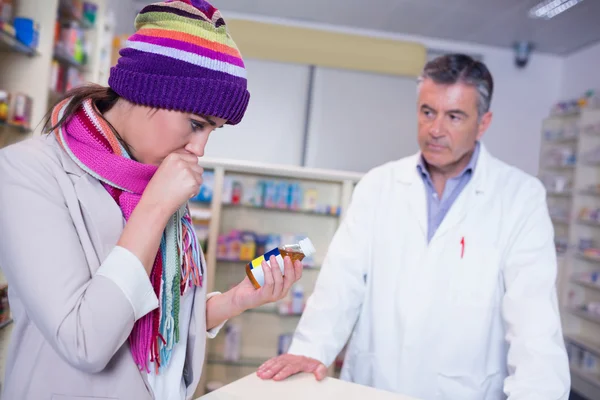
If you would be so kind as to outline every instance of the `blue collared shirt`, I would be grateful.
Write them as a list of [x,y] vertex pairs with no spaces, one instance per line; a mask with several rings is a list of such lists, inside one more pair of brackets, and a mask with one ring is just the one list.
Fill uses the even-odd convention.
[[469,163],[459,175],[447,181],[441,198],[438,196],[433,183],[422,156],[419,159],[417,169],[424,182],[428,206],[427,205],[428,219],[428,241],[429,243],[456,199],[471,179],[476,166],[480,150],[480,145],[478,141]]

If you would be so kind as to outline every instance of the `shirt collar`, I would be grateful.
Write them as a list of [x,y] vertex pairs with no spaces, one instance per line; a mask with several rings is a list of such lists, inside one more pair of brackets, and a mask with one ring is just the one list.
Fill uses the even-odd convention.
[[[479,155],[480,151],[480,144],[477,140],[475,147],[475,149],[468,164],[462,172],[455,178],[459,178],[468,172],[472,173],[475,169]],[[427,169],[424,158],[423,158],[422,153],[418,158],[417,169],[423,177],[430,179],[430,175]]]

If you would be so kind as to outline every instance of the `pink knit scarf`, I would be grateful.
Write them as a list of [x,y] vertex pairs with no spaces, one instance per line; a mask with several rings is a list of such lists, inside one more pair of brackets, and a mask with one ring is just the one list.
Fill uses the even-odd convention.
[[[129,338],[130,348],[135,361],[141,369],[149,372],[149,362],[155,362],[157,372],[169,362],[173,347],[179,340],[179,301],[182,294],[189,286],[202,286],[202,275],[200,250],[187,205],[184,205],[170,220],[164,231],[159,251],[156,256],[150,277],[150,281],[159,300],[159,308],[147,314],[136,322]],[[91,100],[87,100],[64,125],[55,130],[55,134],[64,151],[86,172],[100,181],[122,210],[123,216],[127,221],[139,202],[144,190],[158,167],[139,163],[131,158]],[[71,99],[66,99],[54,108],[52,115],[52,125],[56,126]]]

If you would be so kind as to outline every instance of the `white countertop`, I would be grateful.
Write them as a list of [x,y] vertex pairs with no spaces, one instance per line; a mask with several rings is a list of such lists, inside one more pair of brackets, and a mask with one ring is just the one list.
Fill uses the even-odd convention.
[[245,400],[249,399],[272,400],[306,400],[333,399],[356,400],[418,400],[409,397],[378,390],[372,388],[351,383],[328,377],[319,383],[312,374],[300,374],[280,382],[260,380],[254,373],[202,397],[197,400]]

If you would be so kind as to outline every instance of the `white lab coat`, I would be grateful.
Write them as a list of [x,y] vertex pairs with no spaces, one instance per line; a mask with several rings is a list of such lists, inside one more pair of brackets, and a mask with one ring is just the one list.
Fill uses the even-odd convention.
[[552,400],[567,399],[570,386],[569,367],[561,330],[555,285],[557,269],[552,226],[547,208],[544,189],[539,180],[492,157],[483,145],[473,177],[456,200],[429,244],[427,240],[427,203],[424,184],[416,169],[418,154],[377,168],[368,173],[357,186],[348,213],[331,244],[313,294],[309,299],[289,352],[315,358],[329,366],[351,335],[341,379],[427,400]]

